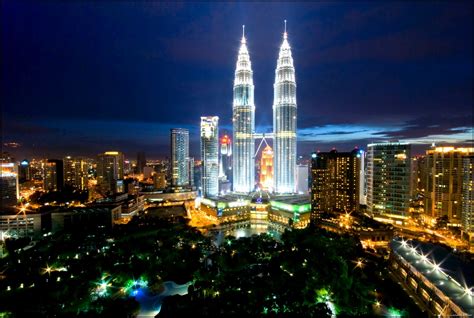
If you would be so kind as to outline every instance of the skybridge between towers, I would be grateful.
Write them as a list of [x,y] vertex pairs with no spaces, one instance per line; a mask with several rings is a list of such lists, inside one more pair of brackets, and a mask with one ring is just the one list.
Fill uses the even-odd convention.
[[254,141],[261,139],[259,140],[261,140],[257,148],[253,157],[255,159],[260,150],[261,146],[265,143],[266,146],[269,146],[266,140],[270,138],[273,142],[274,134],[272,133],[254,133],[253,136]]

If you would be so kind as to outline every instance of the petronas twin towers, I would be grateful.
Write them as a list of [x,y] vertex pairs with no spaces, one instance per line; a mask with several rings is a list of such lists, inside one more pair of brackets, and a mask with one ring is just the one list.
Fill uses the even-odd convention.
[[[296,157],[296,123],[297,117],[296,90],[295,71],[290,46],[288,42],[285,22],[285,31],[280,49],[275,72],[273,114],[273,132],[274,160],[273,164],[274,170],[274,182],[273,191],[277,193],[295,193]],[[234,192],[250,193],[255,189],[255,141],[256,136],[255,127],[255,111],[253,75],[250,58],[246,42],[245,34],[243,34],[237,60],[233,92],[233,135],[234,139],[233,148],[233,170]]]

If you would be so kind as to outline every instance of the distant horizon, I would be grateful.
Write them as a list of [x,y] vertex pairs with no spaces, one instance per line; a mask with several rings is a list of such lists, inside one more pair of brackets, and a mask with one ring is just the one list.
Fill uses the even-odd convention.
[[[46,154],[42,155],[35,155],[31,153],[24,155],[19,148],[7,148],[3,147],[1,151],[12,155],[15,160],[19,162],[25,159],[29,160],[34,159],[62,159],[67,156],[82,157],[89,159],[95,159],[98,154],[108,151],[119,151],[123,153],[126,160],[136,160],[138,152],[145,152],[146,160],[165,160],[169,159],[169,155],[153,155],[147,152],[147,150],[138,150],[134,152],[126,152],[112,147],[106,148],[102,151],[97,153],[92,153],[86,154],[79,151],[74,153],[58,153],[54,155],[50,155]],[[362,146],[358,145],[354,145],[353,147],[337,147],[337,145],[331,146],[324,143],[324,147],[316,147],[311,151],[307,153],[298,153],[298,158],[301,156],[306,159],[310,159],[312,152],[328,152],[335,149],[339,152],[349,152],[356,148],[366,151],[368,143]],[[412,157],[414,156],[425,155],[427,150],[431,148],[432,144],[420,144],[410,143],[412,151]],[[452,146],[457,148],[460,147],[474,147],[474,143],[435,143],[436,147]],[[385,141],[378,141],[381,142],[404,142],[404,140],[387,140]],[[191,155],[191,157],[195,158],[195,160],[200,160],[199,155]],[[257,155],[259,157],[263,148],[262,146]],[[271,142],[268,143],[272,146]]]

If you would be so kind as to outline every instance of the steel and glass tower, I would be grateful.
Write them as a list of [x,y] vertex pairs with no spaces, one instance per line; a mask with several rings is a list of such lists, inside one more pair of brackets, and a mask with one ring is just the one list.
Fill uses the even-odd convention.
[[219,118],[216,116],[208,116],[204,117],[201,117],[201,130],[200,134],[201,138],[201,149],[202,171],[202,193],[204,197],[212,197],[218,195],[218,190],[219,154],[218,148],[219,144],[218,122]]
[[276,193],[291,193],[295,192],[296,159],[296,131],[297,115],[296,92],[295,70],[290,46],[287,39],[286,24],[285,20],[285,30],[282,44],[280,48],[275,75],[274,91],[273,114],[274,148],[274,189]]
[[171,142],[171,177],[173,186],[185,186],[189,185],[189,132],[187,129],[179,128],[174,128],[170,130]]
[[254,154],[255,148],[253,136],[255,128],[255,114],[254,95],[253,74],[248,50],[247,48],[245,34],[243,34],[237,60],[233,91],[233,157],[233,191],[247,193],[253,191],[255,182],[254,178],[255,168]]

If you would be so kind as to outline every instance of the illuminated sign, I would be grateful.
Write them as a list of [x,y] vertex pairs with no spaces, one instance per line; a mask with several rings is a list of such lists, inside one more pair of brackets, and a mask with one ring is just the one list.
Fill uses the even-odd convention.
[[213,201],[206,198],[203,198],[201,201],[201,203],[209,206],[216,207],[216,203]]
[[276,208],[290,212],[299,213],[307,212],[311,210],[311,204],[292,205],[290,204],[275,201],[271,201],[271,206]]

